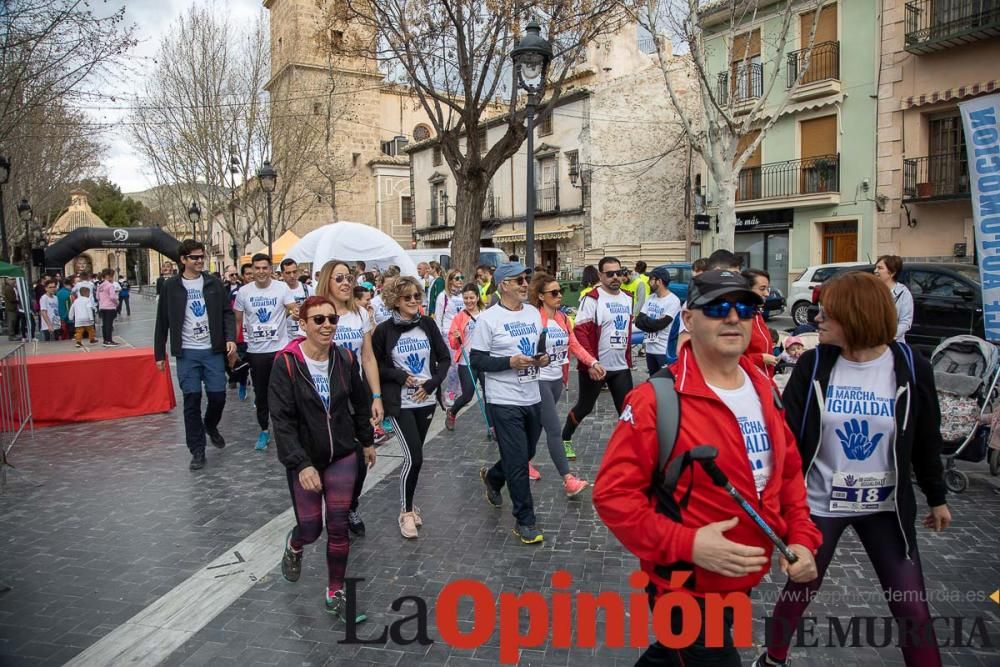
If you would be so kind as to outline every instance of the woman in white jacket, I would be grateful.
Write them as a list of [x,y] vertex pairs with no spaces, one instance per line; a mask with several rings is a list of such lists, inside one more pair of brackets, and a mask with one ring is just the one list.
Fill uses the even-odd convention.
[[895,255],[884,255],[879,257],[873,273],[889,288],[895,304],[897,313],[897,326],[895,340],[899,342],[905,342],[905,334],[912,327],[913,321],[914,306],[912,294],[906,286],[895,281],[903,267],[902,259]]

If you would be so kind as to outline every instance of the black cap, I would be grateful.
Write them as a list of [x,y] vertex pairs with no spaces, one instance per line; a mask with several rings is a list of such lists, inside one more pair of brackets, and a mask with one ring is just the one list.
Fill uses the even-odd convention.
[[726,270],[705,271],[693,278],[689,284],[687,303],[688,308],[700,308],[722,297],[737,294],[740,300],[748,300],[758,305],[763,305],[763,299],[756,293],[751,290],[747,281],[737,272]]

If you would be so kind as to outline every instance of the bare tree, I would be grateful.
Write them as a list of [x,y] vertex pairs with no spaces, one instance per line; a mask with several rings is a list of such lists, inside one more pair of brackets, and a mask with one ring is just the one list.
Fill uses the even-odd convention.
[[[470,267],[477,263],[482,213],[492,176],[518,150],[526,136],[524,102],[513,85],[509,57],[528,15],[542,24],[545,36],[553,45],[554,54],[544,98],[536,113],[545,114],[559,99],[566,78],[585,53],[587,47],[596,37],[616,30],[624,16],[615,0],[348,0],[352,22],[364,26],[369,43],[363,46],[388,70],[402,73],[431,121],[443,155],[456,180],[457,190],[452,255],[454,265]],[[482,137],[477,129],[501,95],[510,101],[505,134],[487,151],[481,150]]]
[[[266,227],[265,204],[255,177],[256,168],[270,155],[272,108],[264,88],[270,73],[267,24],[262,14],[250,26],[235,26],[211,4],[195,5],[179,18],[161,43],[155,68],[146,79],[143,103],[132,110],[129,127],[137,148],[152,167],[165,199],[165,210],[176,210],[182,219],[191,201],[199,199],[203,210],[198,237],[212,239],[212,226],[218,222],[243,249],[255,238],[263,238]],[[279,186],[274,195],[279,213],[275,221],[275,234],[279,234],[296,222],[281,212],[288,210],[285,200],[297,175],[289,164],[278,164]],[[231,169],[233,157],[238,170],[234,189]],[[237,212],[231,211],[231,195],[235,195]],[[229,211],[224,217],[210,214],[224,210]]]
[[[733,248],[736,224],[736,201],[740,171],[789,104],[809,69],[822,0],[723,0],[707,4],[694,0],[623,0],[625,8],[654,39],[656,51],[671,104],[676,110],[691,147],[703,159],[714,186],[719,222],[717,238],[722,247]],[[742,86],[759,85],[749,81],[751,66],[751,38],[738,38],[748,31],[747,25],[755,22],[763,10],[776,13],[780,26],[769,44],[761,44],[764,75],[759,80],[760,92],[748,110],[745,106],[737,111],[733,93]],[[668,75],[672,54],[671,37],[687,46],[702,110],[700,117],[690,117],[681,105],[676,83]],[[798,74],[789,88],[775,87],[785,55],[785,49],[795,16],[807,12],[815,12],[807,44],[798,63]],[[708,34],[704,27],[705,17],[723,13],[722,30]],[[718,59],[730,79],[723,86],[719,85],[719,72],[710,68],[711,55],[722,55]],[[726,50],[721,54],[712,54],[712,40]],[[757,136],[740,141],[756,130]]]
[[96,83],[115,65],[122,66],[123,57],[134,44],[134,26],[125,24],[124,6],[108,15],[94,14],[88,2],[80,0],[2,0],[0,7],[0,142],[11,140],[15,129],[36,111],[55,103],[67,103],[97,93],[87,90],[87,85]]

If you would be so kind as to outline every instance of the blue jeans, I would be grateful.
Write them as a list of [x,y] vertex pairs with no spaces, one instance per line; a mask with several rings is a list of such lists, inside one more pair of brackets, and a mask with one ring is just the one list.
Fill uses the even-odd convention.
[[[178,381],[183,394],[186,443],[192,455],[204,453],[206,442],[206,431],[215,431],[220,421],[225,403],[226,376],[224,355],[207,350],[182,349],[181,354],[176,358]],[[201,413],[202,384],[208,400],[204,418]]]

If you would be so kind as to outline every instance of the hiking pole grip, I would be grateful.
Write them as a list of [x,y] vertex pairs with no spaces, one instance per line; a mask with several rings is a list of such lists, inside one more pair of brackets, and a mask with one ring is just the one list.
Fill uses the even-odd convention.
[[709,456],[708,450],[713,450],[717,456],[717,451],[714,447],[703,446],[692,449],[692,459],[699,462],[714,484],[724,489],[758,525],[790,564],[797,562],[798,556],[792,551],[788,547],[759,514],[731,483],[725,474],[715,463],[715,456]]

